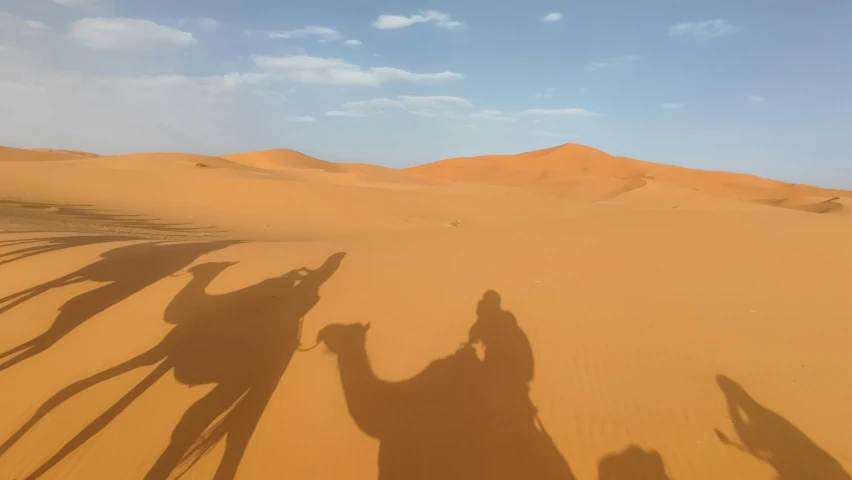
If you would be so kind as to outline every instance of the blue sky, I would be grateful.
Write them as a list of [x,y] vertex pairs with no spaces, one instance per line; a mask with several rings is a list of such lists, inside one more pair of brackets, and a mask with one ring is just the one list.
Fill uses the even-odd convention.
[[14,146],[73,148],[105,153],[144,151],[185,151],[211,154],[270,148],[294,148],[329,160],[369,162],[398,167],[458,156],[521,152],[569,142],[584,143],[618,155],[692,167],[747,172],[780,179],[852,188],[852,3],[847,0],[610,0],[497,2],[482,0],[431,1],[251,0],[0,0],[0,143]]

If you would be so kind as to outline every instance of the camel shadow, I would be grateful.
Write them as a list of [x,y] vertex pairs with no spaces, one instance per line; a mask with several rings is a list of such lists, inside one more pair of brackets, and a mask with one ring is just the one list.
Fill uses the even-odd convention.
[[[353,420],[364,432],[380,441],[378,465],[380,480],[485,480],[518,479],[525,478],[541,480],[574,480],[571,469],[539,421],[536,409],[529,398],[528,385],[534,374],[532,348],[512,313],[502,310],[497,292],[485,292],[477,310],[478,318],[470,330],[468,342],[452,355],[432,362],[416,376],[400,382],[385,382],[374,375],[365,347],[366,335],[370,325],[329,325],[318,333],[317,341],[322,342],[336,355],[346,403]],[[480,361],[473,344],[481,344],[485,350],[484,359]]]
[[201,256],[240,242],[237,241],[216,241],[187,243],[149,242],[123,246],[105,252],[98,261],[67,275],[13,294],[0,299],[0,314],[52,290],[88,281],[100,282],[104,285],[76,296],[62,305],[56,318],[50,327],[38,336],[0,353],[0,360],[9,358],[0,365],[0,372],[44,352],[67,335],[93,317],[155,283],[194,263]]
[[852,476],[844,470],[840,463],[785,418],[765,407],[752,398],[741,385],[726,376],[718,375],[717,382],[726,399],[729,415],[741,443],[736,443],[719,430],[715,430],[716,435],[724,444],[737,449],[769,464],[776,471],[778,480],[852,480]]
[[660,454],[654,450],[646,451],[635,445],[631,445],[620,453],[607,455],[600,460],[598,467],[598,480],[671,480],[666,472],[664,463]]
[[165,311],[165,321],[176,325],[158,345],[130,360],[66,387],[43,404],[33,416],[0,447],[0,456],[12,446],[49,413],[76,395],[98,384],[138,368],[157,365],[150,373],[102,414],[90,423],[48,460],[25,478],[31,480],[38,478],[108,425],[137,398],[170,370],[179,382],[188,386],[214,384],[213,389],[188,408],[172,432],[170,442],[144,478],[148,480],[165,479],[178,472],[185,473],[219,443],[225,440],[225,451],[214,476],[216,480],[233,480],[252,435],[272,395],[298,346],[302,319],[319,301],[319,289],[337,270],[345,253],[330,256],[321,267],[313,270],[302,268],[233,292],[219,295],[208,295],[204,288],[231,263],[206,263],[191,268],[192,279],[176,296]]

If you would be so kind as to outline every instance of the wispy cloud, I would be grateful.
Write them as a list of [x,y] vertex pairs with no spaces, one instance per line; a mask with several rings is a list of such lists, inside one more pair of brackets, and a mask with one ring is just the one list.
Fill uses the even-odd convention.
[[529,109],[521,112],[521,115],[536,116],[559,116],[582,117],[598,117],[602,115],[582,108],[565,108],[561,109]]
[[553,23],[558,22],[563,18],[563,14],[559,12],[554,12],[546,15],[540,18],[539,19],[540,22],[547,23]]
[[474,113],[467,115],[468,118],[477,119],[497,121],[506,122],[513,122],[516,120],[514,118],[505,114],[499,110],[482,110],[482,111]]
[[369,113],[365,111],[357,110],[335,110],[329,111],[325,113],[326,116],[335,117],[365,117],[369,115]]
[[553,96],[555,89],[553,88],[547,88],[544,92],[533,94],[537,98],[549,98],[553,97]]
[[71,36],[89,48],[100,50],[151,50],[162,47],[187,47],[197,44],[198,40],[191,33],[143,19],[115,17],[111,18],[86,18],[73,22],[70,27]]
[[34,20],[27,20],[11,14],[0,11],[0,32],[7,33],[14,38],[19,35],[32,36],[37,36],[52,29],[50,26],[42,22]]
[[39,21],[29,20],[25,20],[24,24],[28,29],[33,30],[46,30],[50,28],[48,25]]
[[568,139],[577,137],[577,135],[572,133],[566,133],[549,131],[539,130],[532,130],[528,132],[532,135],[547,137],[554,138]]
[[414,15],[409,16],[393,15],[381,15],[371,24],[375,29],[387,30],[404,28],[421,23],[432,23],[439,27],[447,29],[455,29],[466,25],[462,22],[453,20],[449,14],[434,10],[426,10]]
[[196,29],[210,32],[218,30],[222,25],[220,21],[209,17],[186,17],[179,20],[178,25],[181,28]]
[[267,36],[272,39],[291,39],[305,37],[318,37],[320,42],[325,42],[334,41],[339,39],[343,36],[339,32],[329,27],[319,26],[308,26],[301,28],[292,30],[284,31],[269,32]]
[[326,116],[347,117],[362,117],[385,113],[389,111],[404,111],[414,115],[427,117],[454,116],[459,110],[472,107],[471,103],[466,98],[447,96],[410,96],[405,95],[394,98],[376,98],[368,100],[348,102],[341,105],[341,109],[326,112]]
[[113,2],[110,0],[53,0],[53,2],[59,5],[63,5],[63,6],[80,8],[90,10],[103,10],[111,7]]
[[358,40],[354,39],[349,39],[344,42],[344,45],[349,46],[359,46],[363,43]]
[[681,103],[665,103],[661,104],[662,109],[671,110],[676,110],[681,109],[685,107],[685,105]]
[[766,98],[760,95],[751,95],[746,98],[746,100],[750,103],[762,103],[766,102]]
[[674,25],[669,28],[669,34],[672,36],[684,36],[688,35],[708,38],[725,36],[741,30],[741,27],[736,26],[723,19],[714,19],[707,21],[699,22],[685,21]]
[[313,123],[317,121],[316,118],[309,116],[285,116],[284,119],[285,121],[295,123]]
[[642,56],[630,54],[621,56],[613,57],[601,60],[590,62],[585,69],[586,72],[592,72],[603,69],[610,69],[626,67],[641,60]]
[[433,73],[416,73],[392,67],[362,67],[340,59],[316,57],[305,55],[275,57],[271,56],[257,55],[252,58],[256,66],[264,73],[277,79],[288,80],[307,84],[328,85],[377,86],[387,83],[398,82],[429,83],[456,80],[464,78],[462,74],[448,71]]

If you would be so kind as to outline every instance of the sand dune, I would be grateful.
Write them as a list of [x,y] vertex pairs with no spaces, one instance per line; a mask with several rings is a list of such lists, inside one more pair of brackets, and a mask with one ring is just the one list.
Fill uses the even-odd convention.
[[165,153],[106,156],[1,148],[0,164],[0,479],[416,479],[481,480],[852,479],[852,397],[849,273],[852,269],[852,194],[722,172],[703,172],[610,156],[588,147],[570,145],[519,155],[453,159],[403,170],[356,164],[335,164],[285,150],[216,156]]
[[341,172],[346,171],[337,164],[317,159],[293,150],[277,149],[279,150],[271,150],[225,155],[221,157],[228,160],[257,168],[269,170],[290,169],[314,169],[329,172]]
[[611,199],[646,185],[645,180],[653,180],[737,200],[773,200],[781,198],[818,197],[852,197],[852,192],[786,183],[743,174],[695,170],[612,156],[604,152],[579,144],[568,144],[556,147],[517,155],[504,155],[451,159],[409,168],[406,172],[419,177],[452,182],[481,182],[522,187],[574,199],[589,200]]

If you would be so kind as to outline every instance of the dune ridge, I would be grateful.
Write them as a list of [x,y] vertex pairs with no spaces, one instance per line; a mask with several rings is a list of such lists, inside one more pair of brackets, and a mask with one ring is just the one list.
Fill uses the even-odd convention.
[[404,169],[408,174],[445,182],[481,182],[523,187],[567,197],[588,200],[610,199],[645,186],[649,179],[724,197],[751,201],[760,200],[767,204],[772,200],[784,205],[803,203],[795,200],[804,197],[852,197],[852,191],[829,189],[772,180],[746,174],[691,169],[614,156],[593,148],[578,144],[566,144],[561,146],[515,155],[494,155],[449,159]]
[[583,202],[605,202],[642,208],[653,207],[678,208],[688,205],[703,208],[710,206],[732,206],[734,202],[818,214],[848,212],[847,204],[852,196],[852,191],[825,188],[768,179],[748,174],[692,169],[615,156],[588,146],[571,143],[514,155],[489,155],[448,159],[406,168],[396,169],[368,164],[330,162],[287,148],[219,155],[204,155],[177,153],[147,153],[101,156],[91,153],[65,150],[0,147],[0,162],[27,162],[72,160],[97,162],[110,168],[139,169],[211,168],[246,175],[256,175],[283,180],[355,187],[405,190],[453,185],[476,184],[518,188],[535,193]]

